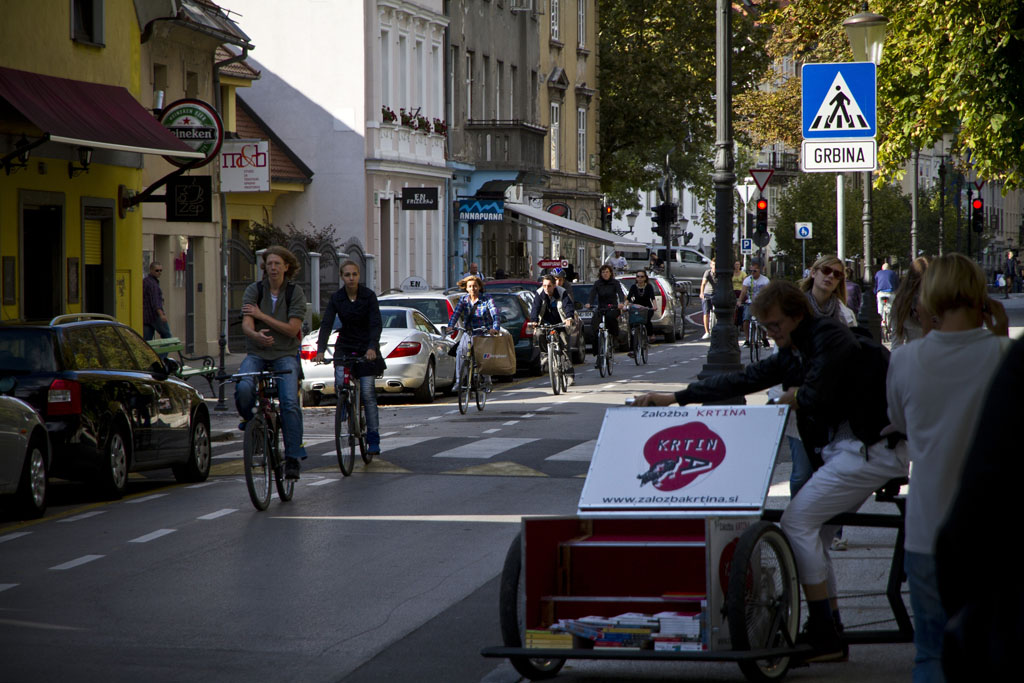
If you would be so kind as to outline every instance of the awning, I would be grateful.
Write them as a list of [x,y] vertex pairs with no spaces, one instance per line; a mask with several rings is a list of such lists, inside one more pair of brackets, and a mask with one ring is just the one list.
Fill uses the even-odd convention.
[[645,250],[648,245],[632,240],[625,239],[610,232],[604,231],[554,214],[525,204],[514,204],[506,202],[504,208],[506,212],[514,212],[545,224],[551,228],[560,229],[591,241],[607,245],[613,245],[622,249],[634,249]]
[[12,108],[53,142],[146,154],[171,155],[176,157],[203,158],[204,154],[194,151],[165,128],[123,87],[86,82],[0,67],[0,97]]

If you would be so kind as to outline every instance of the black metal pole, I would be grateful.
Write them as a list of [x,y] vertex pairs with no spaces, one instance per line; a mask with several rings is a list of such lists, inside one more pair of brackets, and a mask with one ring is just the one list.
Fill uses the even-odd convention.
[[[967,250],[968,259],[972,257],[972,243],[971,234],[973,231],[973,227],[970,220],[966,220]],[[969,183],[967,192],[966,215],[970,218],[971,212],[973,191]]]
[[[737,329],[733,322],[736,303],[731,284],[732,226],[733,196],[736,177],[734,172],[733,143],[731,124],[731,3],[726,0],[717,0],[716,9],[716,154],[713,181],[715,190],[716,268],[719,279],[714,288],[713,303],[717,319],[712,331],[707,360],[698,377],[703,378],[718,374],[741,370]],[[742,396],[728,401],[732,403],[746,403]]]
[[858,317],[858,324],[867,329],[876,341],[880,341],[881,337],[880,323],[881,319],[877,309],[877,301],[873,289],[873,268],[871,246],[872,207],[871,203],[872,187],[872,172],[866,170],[863,174],[863,212],[862,216],[863,230],[864,263],[863,278],[865,298],[870,299],[870,305],[865,300]]
[[939,245],[938,252],[940,256],[944,253],[944,216],[946,189],[945,186],[946,170],[943,157],[940,161],[938,172],[940,184],[940,211],[938,219],[938,225]]

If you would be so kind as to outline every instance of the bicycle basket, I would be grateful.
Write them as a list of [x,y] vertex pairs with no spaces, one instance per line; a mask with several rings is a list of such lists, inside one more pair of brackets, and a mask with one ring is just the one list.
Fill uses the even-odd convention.
[[644,324],[647,322],[647,310],[630,309],[629,314],[629,325]]

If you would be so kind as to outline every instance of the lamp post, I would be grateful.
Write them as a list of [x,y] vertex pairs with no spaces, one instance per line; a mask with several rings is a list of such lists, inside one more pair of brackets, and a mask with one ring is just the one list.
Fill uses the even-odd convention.
[[[888,18],[868,11],[868,2],[862,2],[861,12],[845,20],[842,24],[846,30],[855,60],[861,62],[870,61],[877,66],[881,60]],[[871,233],[872,217],[871,201],[872,175],[871,171],[865,171],[863,178],[863,214],[864,266],[863,279],[865,286],[870,286],[872,279]],[[880,317],[875,306],[861,306],[858,323],[867,329],[876,340],[880,340]]]
[[944,250],[943,244],[944,240],[944,216],[946,192],[946,187],[945,183],[946,177],[946,168],[943,156],[940,160],[940,164],[938,172],[940,187],[940,211],[938,219],[938,233],[939,239],[938,254],[942,257]]
[[[731,32],[730,23],[732,4],[727,0],[717,0],[716,7],[716,151],[713,181],[715,190],[716,270],[726,279],[732,272],[732,230],[733,194],[735,182],[731,120]],[[713,303],[717,320],[712,332],[706,363],[697,377],[704,378],[718,374],[742,370],[736,327],[733,323],[736,302],[730,285],[714,287]],[[728,400],[729,403],[745,403],[743,396]]]

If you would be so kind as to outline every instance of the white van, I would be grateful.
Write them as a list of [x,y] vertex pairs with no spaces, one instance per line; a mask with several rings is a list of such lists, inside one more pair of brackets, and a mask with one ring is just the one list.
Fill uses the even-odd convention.
[[629,250],[620,250],[627,260],[627,273],[634,273],[640,269],[646,269],[649,265],[649,259],[650,249],[646,247]]
[[[690,289],[691,293],[698,291],[703,274],[710,266],[710,258],[695,249],[687,247],[671,247],[672,258],[671,273],[675,280],[684,280],[690,283]],[[658,247],[657,252],[660,259],[667,264],[665,247]],[[664,268],[661,274],[665,274]]]

